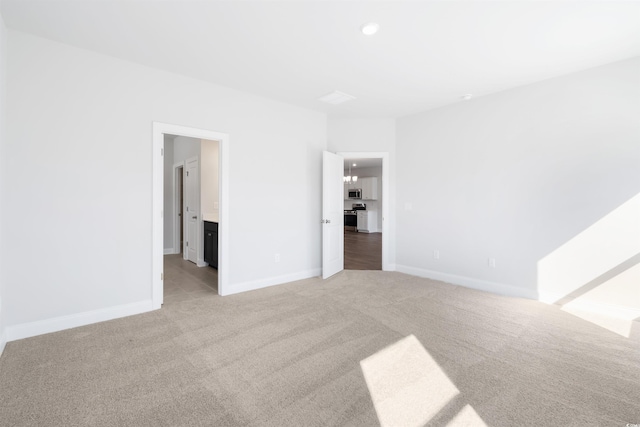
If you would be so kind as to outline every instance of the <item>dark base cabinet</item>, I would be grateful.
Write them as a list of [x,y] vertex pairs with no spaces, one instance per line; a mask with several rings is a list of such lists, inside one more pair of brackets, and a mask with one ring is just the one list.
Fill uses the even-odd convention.
[[214,222],[204,221],[204,261],[208,263],[210,267],[218,268],[218,223]]

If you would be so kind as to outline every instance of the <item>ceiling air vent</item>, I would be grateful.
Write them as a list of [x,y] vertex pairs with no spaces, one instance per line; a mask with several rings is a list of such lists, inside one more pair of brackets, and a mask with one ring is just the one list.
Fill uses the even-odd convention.
[[334,91],[317,99],[321,101],[331,104],[335,104],[334,105],[343,103],[347,101],[355,99],[355,97],[351,95],[338,91]]

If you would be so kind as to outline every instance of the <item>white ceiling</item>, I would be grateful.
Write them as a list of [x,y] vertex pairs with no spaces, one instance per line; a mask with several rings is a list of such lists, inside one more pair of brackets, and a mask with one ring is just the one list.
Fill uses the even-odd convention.
[[[398,117],[461,101],[461,95],[472,93],[477,96],[640,55],[640,2],[600,1],[472,1],[285,1],[21,0],[2,0],[2,14],[7,27],[136,62],[343,117]],[[317,98],[335,90],[352,95],[357,99],[340,105],[322,104]],[[358,29],[368,21],[378,22],[382,29],[374,36],[364,36]]]
[[[349,170],[349,165],[352,165],[351,169],[352,175],[358,175],[363,168],[382,168],[382,159],[378,158],[355,158],[349,159],[345,158],[344,165],[344,171],[347,175]],[[355,162],[356,166],[352,166]]]

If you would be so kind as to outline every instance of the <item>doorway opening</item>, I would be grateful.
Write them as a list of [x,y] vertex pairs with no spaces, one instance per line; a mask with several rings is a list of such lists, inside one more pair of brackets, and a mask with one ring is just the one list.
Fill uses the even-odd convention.
[[344,158],[344,268],[348,270],[382,270],[382,203],[384,196],[382,192],[382,158],[348,158]]
[[[164,254],[173,257],[180,262],[184,261],[183,257],[188,254],[187,245],[196,245],[193,251],[195,264],[191,266],[201,273],[205,271],[195,266],[209,266],[204,260],[204,221],[214,221],[220,225],[217,234],[217,293],[224,296],[227,287],[229,271],[228,249],[229,245],[228,220],[228,148],[229,138],[228,134],[193,128],[153,122],[153,205],[152,237],[153,241],[152,272],[152,294],[153,308],[160,308],[164,300],[164,285],[165,275]],[[192,168],[197,164],[189,161],[189,155],[175,156],[176,151],[187,151],[187,144],[175,142],[179,137],[183,141],[197,139],[199,146],[197,169]],[[186,177],[192,174],[197,175],[196,184],[192,182],[191,191],[199,196],[196,203],[190,206],[188,194],[184,186],[188,184]],[[217,152],[215,156],[208,155],[204,145],[210,148],[214,142],[217,147]],[[207,189],[207,183],[215,181],[216,188],[215,195]],[[186,213],[195,218],[190,229],[185,223],[188,219]],[[205,163],[215,164],[215,168],[205,167]],[[167,141],[171,141],[175,146],[171,148]]]
[[344,209],[345,213],[344,222],[344,268],[358,270],[392,270],[390,259],[390,231],[387,219],[389,214],[389,156],[387,152],[338,152],[344,159]]
[[[219,142],[176,135],[164,134],[165,194],[169,196],[165,199],[164,230],[164,250],[163,265],[164,271],[163,294],[167,296],[164,302],[181,301],[200,298],[212,293],[218,293],[217,252],[215,261],[206,257],[207,249],[203,235],[210,216],[218,217],[219,196],[218,161]],[[214,242],[209,242],[208,248],[210,253]],[[200,272],[195,266],[204,267]]]

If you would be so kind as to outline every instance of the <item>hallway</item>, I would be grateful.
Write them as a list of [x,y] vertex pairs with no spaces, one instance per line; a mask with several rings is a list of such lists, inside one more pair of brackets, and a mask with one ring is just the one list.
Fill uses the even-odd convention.
[[218,293],[217,287],[218,275],[216,269],[209,267],[198,267],[193,263],[182,258],[182,254],[164,255],[164,304],[173,303],[199,298],[208,295]]
[[350,231],[344,231],[344,268],[347,270],[382,270],[382,233],[366,233]]

